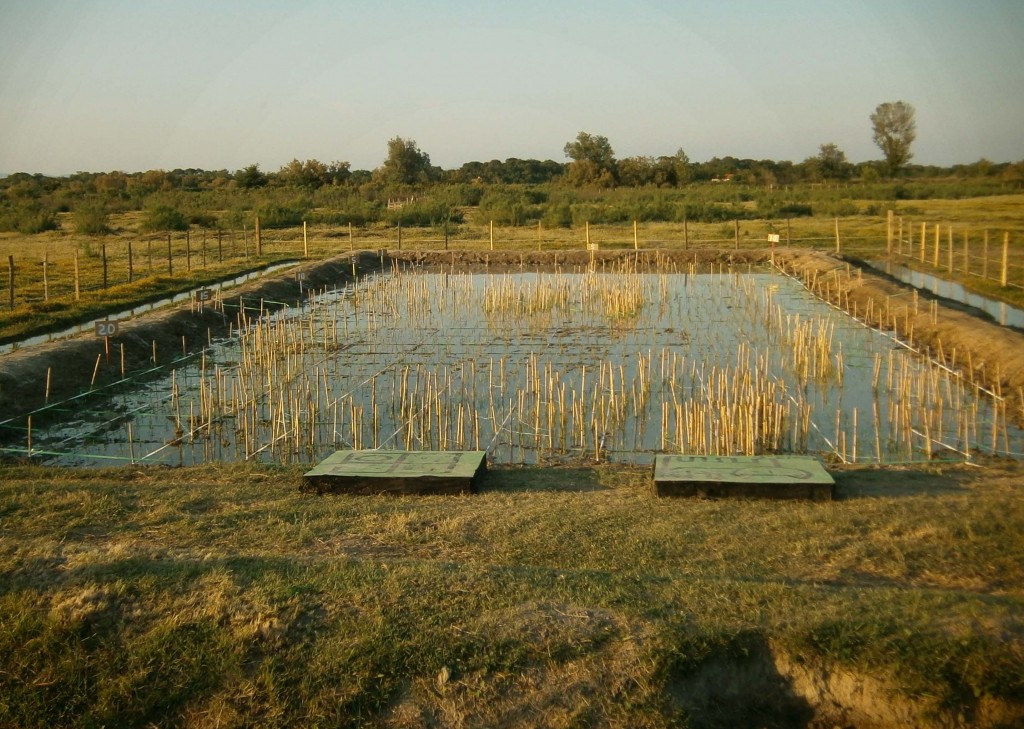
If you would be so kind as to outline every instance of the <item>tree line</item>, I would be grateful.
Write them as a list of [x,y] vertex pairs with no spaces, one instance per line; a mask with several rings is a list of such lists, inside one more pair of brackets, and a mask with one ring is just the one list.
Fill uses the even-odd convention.
[[[275,171],[264,171],[255,163],[235,171],[183,169],[136,172],[77,172],[64,178],[18,172],[0,180],[0,229],[31,233],[56,228],[56,213],[74,212],[79,233],[105,234],[110,213],[132,210],[146,211],[145,226],[155,230],[183,230],[190,225],[239,224],[244,216],[256,210],[270,224],[295,224],[316,207],[334,210],[333,222],[363,223],[392,218],[411,225],[458,221],[461,207],[481,205],[503,210],[499,218],[514,224],[531,216],[566,222],[570,207],[581,200],[570,191],[645,190],[644,206],[664,207],[666,198],[651,191],[683,190],[706,183],[732,187],[749,186],[773,187],[815,183],[832,184],[924,181],[948,178],[993,181],[1019,187],[1024,181],[1024,161],[996,163],[983,159],[973,163],[943,167],[910,164],[916,131],[913,106],[900,101],[881,103],[870,117],[872,137],[884,159],[852,164],[836,143],[822,143],[815,154],[799,162],[718,157],[694,163],[681,147],[672,155],[617,158],[608,137],[582,131],[562,148],[567,161],[509,158],[505,160],[471,161],[448,171],[435,165],[414,140],[395,137],[388,141],[385,160],[375,170],[353,170],[347,161],[292,160]],[[386,203],[394,199],[412,202],[394,214]],[[530,192],[505,187],[544,188]],[[891,196],[900,197],[900,186],[895,185]],[[548,206],[538,214],[537,205]]]

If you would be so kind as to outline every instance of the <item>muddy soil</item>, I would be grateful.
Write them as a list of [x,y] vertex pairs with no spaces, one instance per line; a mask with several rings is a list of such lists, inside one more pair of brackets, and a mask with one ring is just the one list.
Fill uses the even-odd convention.
[[[691,263],[704,270],[733,265],[740,269],[771,264],[804,281],[814,292],[871,323],[895,330],[915,347],[964,371],[978,383],[1007,398],[1007,418],[1024,423],[1024,334],[1001,326],[955,303],[919,295],[915,312],[912,288],[872,270],[821,252],[790,250],[735,251],[702,249],[687,251],[623,250],[539,252],[436,251],[390,252],[388,260],[370,251],[355,255],[355,270],[350,256],[299,265],[294,269],[236,287],[225,297],[226,307],[182,305],[121,323],[119,335],[106,341],[89,335],[29,347],[0,356],[0,421],[26,415],[45,406],[47,376],[50,372],[49,402],[60,402],[86,391],[111,385],[122,379],[122,370],[131,372],[154,367],[154,345],[157,366],[166,365],[188,353],[200,351],[212,337],[225,335],[237,322],[237,301],[243,296],[248,307],[272,307],[297,301],[301,295],[296,273],[303,272],[306,291],[337,285],[385,266],[409,266],[440,270],[479,271],[510,271],[543,268],[570,270],[594,264],[599,269],[629,260],[642,269],[687,268]],[[44,409],[34,414],[35,423],[56,415]]]

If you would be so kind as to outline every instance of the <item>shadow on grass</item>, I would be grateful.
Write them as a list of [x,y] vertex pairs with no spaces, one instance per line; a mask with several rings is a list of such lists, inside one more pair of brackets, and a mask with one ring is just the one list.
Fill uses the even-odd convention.
[[862,498],[931,496],[969,493],[970,489],[963,485],[965,475],[957,473],[938,473],[920,470],[872,469],[859,469],[857,470],[832,472],[836,485],[836,500],[845,500]]
[[592,468],[501,468],[489,470],[480,487],[480,493],[497,492],[587,492],[608,490],[612,487],[602,480],[602,473]]

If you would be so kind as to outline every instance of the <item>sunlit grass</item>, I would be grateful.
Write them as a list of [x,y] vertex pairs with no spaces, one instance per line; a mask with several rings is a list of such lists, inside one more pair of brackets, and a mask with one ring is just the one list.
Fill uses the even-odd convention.
[[1024,505],[1018,465],[994,463],[984,468],[949,467],[904,471],[851,470],[838,474],[839,500],[825,503],[657,499],[647,469],[610,466],[551,469],[495,469],[477,496],[423,498],[312,496],[298,493],[301,470],[288,467],[225,466],[87,471],[7,466],[0,473],[0,724],[24,726],[178,723],[189,726],[414,725],[428,715],[441,725],[491,725],[518,714],[522,724],[664,726],[686,718],[670,689],[712,657],[742,657],[760,642],[814,666],[866,672],[909,696],[932,696],[939,708],[969,707],[979,697],[1003,701],[1020,698],[1024,671]]

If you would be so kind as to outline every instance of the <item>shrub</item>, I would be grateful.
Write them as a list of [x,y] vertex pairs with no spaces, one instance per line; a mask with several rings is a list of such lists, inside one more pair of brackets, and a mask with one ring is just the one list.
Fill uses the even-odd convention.
[[562,227],[567,228],[572,226],[573,219],[572,206],[565,200],[553,202],[548,204],[544,211],[541,219],[544,226],[548,228],[555,228]]
[[85,235],[104,235],[110,232],[109,223],[109,214],[105,205],[99,201],[91,201],[80,204],[74,211],[75,232]]
[[308,219],[312,210],[312,200],[307,197],[296,197],[286,201],[275,200],[261,203],[252,211],[252,215],[259,218],[261,228],[275,228],[292,227],[301,225],[303,221]]
[[55,230],[59,227],[57,219],[53,212],[33,201],[17,207],[12,207],[0,210],[0,230],[17,232],[24,234],[32,234],[44,232],[50,230]]
[[188,229],[189,225],[187,217],[178,209],[170,206],[160,204],[147,210],[140,229],[146,232],[177,231],[183,231]]
[[799,203],[791,203],[779,207],[775,217],[781,217],[785,218],[794,217],[806,217],[814,215],[811,205]]
[[350,197],[331,209],[322,211],[317,211],[312,214],[313,222],[324,224],[341,225],[351,224],[357,226],[363,226],[381,219],[382,213],[380,205],[369,201],[362,200],[357,197]]
[[529,198],[523,190],[510,188],[494,187],[485,192],[479,204],[479,216],[481,220],[492,221],[501,225],[521,226],[526,224],[529,219],[538,217],[538,212],[530,203]]
[[430,227],[443,224],[446,220],[453,223],[461,223],[464,217],[462,211],[443,200],[422,199],[407,204],[400,208],[391,209],[386,212],[385,219],[392,224],[400,223],[403,225],[415,227]]
[[196,225],[207,229],[216,227],[217,223],[217,218],[215,214],[209,211],[197,210],[190,212],[187,217],[189,224]]

